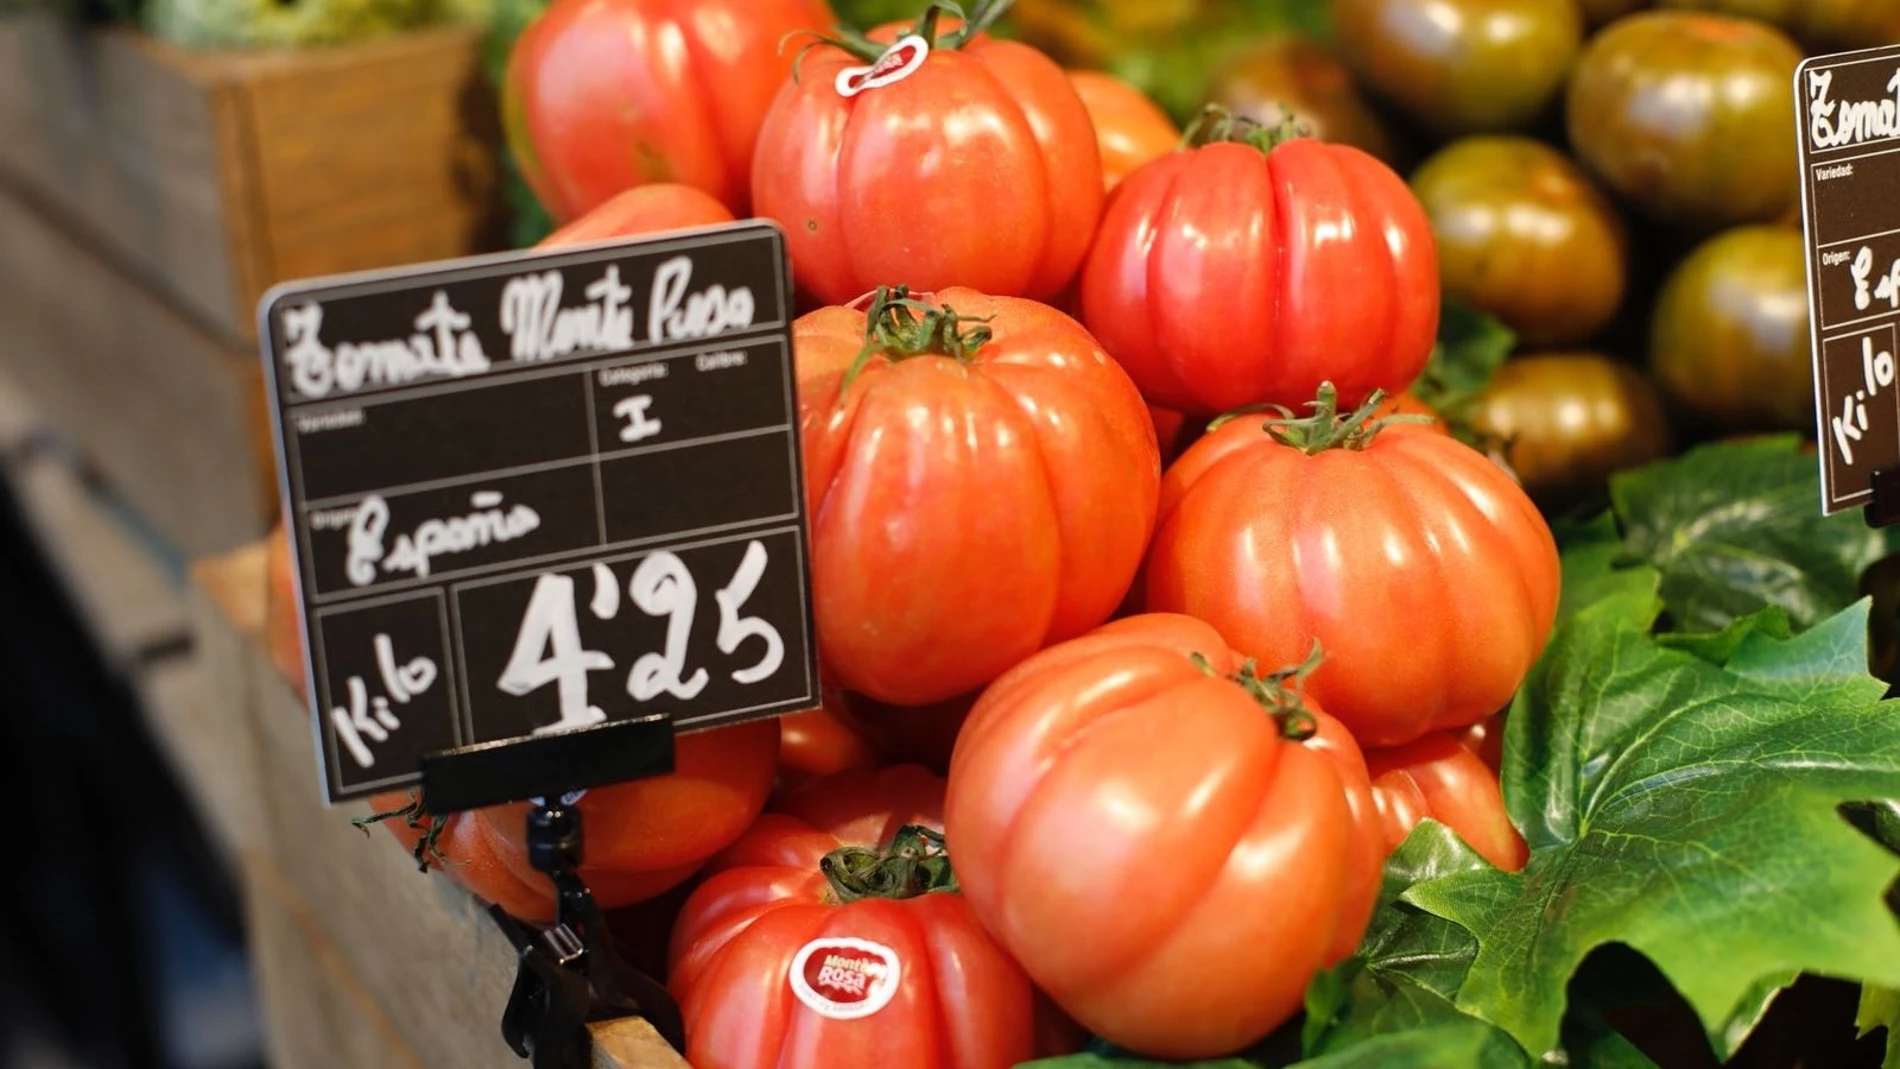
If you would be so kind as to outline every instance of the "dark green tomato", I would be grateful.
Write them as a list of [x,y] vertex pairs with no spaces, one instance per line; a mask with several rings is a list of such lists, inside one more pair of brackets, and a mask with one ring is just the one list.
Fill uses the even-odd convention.
[[1341,55],[1361,80],[1429,128],[1442,135],[1519,131],[1533,126],[1554,104],[1582,41],[1582,20],[1574,0],[1330,0],[1330,10]]
[[1649,381],[1636,369],[1596,353],[1556,353],[1513,358],[1502,367],[1477,403],[1470,419],[1475,430],[1504,441],[1504,455],[1528,493],[1545,506],[1567,504],[1602,490],[1611,474],[1665,457],[1673,451],[1673,437],[1661,399]]
[[1591,28],[1599,28],[1635,11],[1652,5],[1653,0],[1577,0],[1587,24]]
[[1626,239],[1622,223],[1611,203],[1567,157],[1540,142],[1520,137],[1476,137],[1457,141],[1423,164],[1411,183],[1431,219],[1438,246],[1440,272],[1445,293],[1500,319],[1530,346],[1566,345],[1584,341],[1612,318],[1621,304],[1626,282]]
[[1705,242],[1680,265],[1664,287],[1652,327],[1651,368],[1666,396],[1684,411],[1714,427],[1732,431],[1813,430],[1815,422],[1804,245],[1800,231],[1770,226],[1751,226],[1730,231]]
[[1679,12],[1648,12],[1620,20],[1593,39],[1572,74],[1567,101],[1570,143],[1580,158],[1612,188],[1658,218],[1704,230],[1780,218],[1797,200],[1797,176],[1793,76],[1803,54],[1786,36],[1764,24],[1722,16]]
[[1217,71],[1208,91],[1210,100],[1272,127],[1290,118],[1319,140],[1355,146],[1392,165],[1398,160],[1394,138],[1360,93],[1344,65],[1323,45],[1301,38],[1288,36],[1265,40],[1242,51]]
[[1895,0],[1659,0],[1662,7],[1713,12],[1769,22],[1810,46],[1818,54],[1861,49],[1900,43],[1900,3]]

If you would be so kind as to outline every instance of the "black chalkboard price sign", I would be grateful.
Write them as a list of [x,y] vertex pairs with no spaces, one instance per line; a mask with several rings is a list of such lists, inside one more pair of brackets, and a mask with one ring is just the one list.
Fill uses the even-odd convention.
[[1797,70],[1796,83],[1802,190],[1824,513],[1867,505],[1869,521],[1885,525],[1900,516],[1900,381],[1896,381],[1896,355],[1900,353],[1900,68],[1900,46],[1809,59]]
[[[430,755],[467,748],[496,752],[664,713],[682,731],[806,709],[819,704],[808,587],[808,542],[791,356],[789,275],[782,233],[767,223],[750,224],[576,249],[487,257],[284,285],[266,297],[260,315],[309,660],[310,694],[330,801],[416,784]],[[601,782],[617,777],[610,746],[588,773]]]

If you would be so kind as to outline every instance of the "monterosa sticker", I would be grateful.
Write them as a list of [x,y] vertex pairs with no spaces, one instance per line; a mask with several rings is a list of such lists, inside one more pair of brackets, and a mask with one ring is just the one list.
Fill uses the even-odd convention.
[[872,65],[851,67],[840,71],[834,86],[840,95],[848,98],[869,89],[885,86],[907,78],[923,65],[930,53],[930,44],[922,36],[908,35],[891,46]]
[[873,942],[849,938],[817,939],[805,945],[794,958],[790,971],[790,983],[799,1000],[819,1014],[832,1019],[849,1020],[872,1016],[890,1002],[900,981],[901,967],[897,955],[889,948]]

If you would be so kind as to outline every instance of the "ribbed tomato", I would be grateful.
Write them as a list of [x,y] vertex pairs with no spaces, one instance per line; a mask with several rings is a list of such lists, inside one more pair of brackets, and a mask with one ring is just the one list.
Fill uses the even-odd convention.
[[668,183],[633,188],[618,194],[540,241],[537,246],[546,248],[594,242],[671,230],[713,226],[734,221],[734,217],[725,205],[710,195],[693,187]]
[[872,33],[870,47],[836,40],[804,55],[797,78],[785,85],[765,119],[752,169],[754,210],[784,227],[799,289],[826,304],[845,303],[881,284],[905,284],[917,290],[965,286],[1000,295],[1052,298],[1069,284],[1093,235],[1103,199],[1100,154],[1088,112],[1062,69],[1040,52],[1019,42],[991,39],[979,31],[1007,5],[988,0],[974,7],[967,28],[940,19],[936,4],[916,27],[886,26]]
[[1371,405],[1341,416],[1324,390],[1314,416],[1305,420],[1236,418],[1205,437],[1178,460],[1164,480],[1156,537],[1146,566],[1145,603],[1151,611],[1185,612],[1210,622],[1235,648],[1267,665],[1300,659],[1318,640],[1327,658],[1306,683],[1309,693],[1368,746],[1397,746],[1433,731],[1462,727],[1490,715],[1509,701],[1551,633],[1558,601],[1559,561],[1552,534],[1537,509],[1509,475],[1482,454],[1427,426],[1376,422]]
[[1429,221],[1402,178],[1360,149],[1297,137],[1283,141],[1249,121],[1230,118],[1203,123],[1196,147],[1158,159],[1127,178],[1112,198],[1081,276],[1080,305],[1084,322],[1129,372],[1150,402],[1193,415],[1214,415],[1253,404],[1297,405],[1310,401],[1321,382],[1330,381],[1354,404],[1378,389],[1403,390],[1422,370],[1435,344],[1439,309],[1438,269]]
[[1206,624],[1175,614],[1127,618],[1036,655],[996,682],[979,701],[958,744],[949,779],[944,826],[964,893],[977,916],[1048,994],[1083,1025],[1113,1043],[1165,1058],[1206,1057],[1237,1050],[1264,1036],[1297,1010],[1313,973],[1348,954],[1363,932],[1378,885],[1382,841],[1363,763],[1350,737],[1335,724],[1320,729],[1324,744],[1296,742],[1329,719],[1312,704],[1301,705],[1287,674],[1261,675]]
[[1528,847],[1508,817],[1497,776],[1474,751],[1450,735],[1437,732],[1401,747],[1364,753],[1372,779],[1372,788],[1384,825],[1387,848],[1396,849],[1423,819],[1432,819],[1451,828],[1481,856],[1505,872],[1521,869],[1528,859]]
[[1098,71],[1076,70],[1068,72],[1071,83],[1088,111],[1097,136],[1106,189],[1111,191],[1130,173],[1154,159],[1172,152],[1177,147],[1181,134],[1167,114],[1133,85],[1113,75]]
[[820,654],[835,685],[888,703],[921,706],[975,691],[1040,647],[1086,631],[1109,616],[1130,585],[1151,532],[1160,461],[1146,408],[1127,376],[1075,320],[1031,301],[950,288],[925,301],[881,291],[868,312],[833,306],[802,317],[794,328],[811,545],[813,602]]
[[557,221],[574,220],[625,189],[653,183],[678,182],[707,192],[738,214],[747,209],[751,158],[764,114],[791,70],[793,52],[779,47],[789,33],[828,30],[833,20],[824,0],[555,0],[516,38],[503,83],[502,117],[510,149],[529,186]]
[[673,931],[669,985],[681,1004],[687,1030],[687,1059],[698,1069],[817,1069],[840,1066],[903,1066],[907,1069],[1005,1069],[1037,1055],[1037,995],[1026,977],[976,921],[964,899],[953,891],[950,871],[931,830],[941,821],[942,781],[918,768],[902,766],[873,775],[849,773],[819,781],[788,800],[783,814],[769,814],[714,864],[714,872],[687,901]]

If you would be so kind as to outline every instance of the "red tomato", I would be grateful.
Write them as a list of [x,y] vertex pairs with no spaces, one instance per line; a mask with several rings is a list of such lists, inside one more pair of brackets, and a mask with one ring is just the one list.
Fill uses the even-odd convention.
[[784,86],[766,118],[752,166],[754,211],[783,225],[800,289],[827,304],[842,304],[882,284],[908,284],[913,290],[965,286],[1000,295],[1052,298],[1072,279],[1093,235],[1103,199],[1100,156],[1088,112],[1061,68],[1033,47],[958,29],[938,34],[935,7],[916,29],[887,25],[870,36],[880,42],[907,41],[854,96],[841,95],[839,86],[877,59],[871,52],[828,43],[804,55],[798,77]]
[[1164,111],[1132,84],[1105,72],[1072,69],[1069,73],[1070,81],[1089,114],[1096,133],[1106,188],[1110,192],[1129,174],[1150,161],[1173,152],[1179,145],[1181,133]]
[[780,742],[778,765],[778,783],[781,791],[791,790],[824,776],[851,769],[871,769],[879,764],[879,753],[843,712],[844,698],[841,692],[826,691],[824,707],[779,718]]
[[845,714],[875,746],[887,761],[922,765],[941,775],[946,773],[956,741],[978,694],[972,693],[942,701],[916,706],[892,705],[860,695],[848,695]]
[[1164,481],[1155,540],[1145,570],[1145,602],[1151,610],[1189,613],[1213,624],[1236,648],[1268,665],[1305,657],[1317,638],[1327,658],[1307,682],[1309,692],[1366,746],[1393,746],[1484,719],[1508,702],[1544,645],[1554,621],[1559,589],[1559,557],[1548,525],[1513,479],[1484,455],[1431,428],[1410,424],[1368,425],[1369,411],[1338,418],[1329,400],[1307,421],[1234,419],[1202,439],[1175,464]]
[[1179,412],[1150,405],[1149,412],[1156,434],[1163,468],[1170,466],[1181,454],[1204,434],[1207,420],[1188,417]]
[[593,242],[671,230],[712,226],[735,221],[732,213],[718,200],[696,188],[675,184],[657,184],[633,188],[617,195],[543,239],[538,246],[545,248]]
[[[456,813],[443,818],[432,849],[422,849],[420,860],[484,901],[501,906],[510,915],[532,923],[551,923],[555,915],[551,884],[532,885],[520,878],[502,857],[506,849],[481,820],[469,819],[470,813]],[[386,815],[380,822],[408,852],[414,854],[436,818],[420,811],[413,794],[395,791],[368,799],[373,812]]]
[[[887,863],[864,871],[904,823],[936,824],[943,783],[919,769],[896,768],[874,777],[850,774],[819,781],[786,804],[791,814],[769,814],[716,864],[723,865],[688,900],[673,931],[670,984],[685,1016],[688,1060],[698,1069],[817,1069],[850,1065],[940,1069],[1003,1069],[1037,1055],[1036,993],[1022,972],[982,929],[961,896],[941,889],[948,871],[940,860],[914,884],[859,897],[892,871]],[[941,856],[914,836],[900,835],[892,847],[920,856]],[[838,869],[828,880],[826,858]]]
[[876,325],[867,348],[867,314],[837,306],[810,313],[794,325],[811,542],[813,598],[820,654],[836,685],[887,703],[919,706],[972,692],[1048,643],[1080,634],[1110,616],[1132,581],[1151,531],[1159,465],[1153,430],[1139,394],[1123,371],[1074,320],[1035,302],[951,288],[924,302],[880,294],[868,319]]
[[1153,403],[1195,415],[1215,415],[1262,402],[1293,407],[1310,402],[1321,382],[1332,381],[1346,401],[1355,405],[1377,389],[1402,390],[1421,372],[1435,344],[1440,292],[1430,221],[1402,179],[1383,163],[1355,148],[1297,137],[1275,143],[1249,123],[1231,126],[1251,142],[1215,141],[1161,158],[1130,175],[1111,199],[1079,281],[1082,318]]
[[[675,771],[669,775],[590,789],[577,805],[583,820],[584,852],[579,871],[603,908],[611,909],[650,899],[691,877],[710,858],[736,840],[756,820],[773,786],[780,730],[774,721],[765,720],[680,735],[676,740]],[[505,847],[499,852],[515,875],[532,887],[552,889],[548,880],[528,864],[525,852],[526,803],[477,810],[477,816]]]
[[1369,752],[1366,757],[1388,849],[1397,849],[1422,819],[1433,819],[1453,829],[1481,856],[1506,872],[1521,869],[1528,859],[1528,847],[1509,819],[1496,774],[1472,751],[1448,734],[1433,734],[1396,749]]
[[[1126,618],[1034,656],[991,686],[972,713],[952,762],[944,825],[969,906],[1036,982],[1081,1024],[1115,1044],[1165,1058],[1198,1058],[1232,1052],[1261,1038],[1298,1010],[1314,972],[1340,959],[1361,938],[1379,875],[1370,799],[1348,736],[1329,726],[1333,748],[1293,742],[1298,702],[1270,680],[1241,685],[1242,659],[1205,623],[1175,614]],[[1326,717],[1309,703],[1304,711],[1324,725]],[[1349,783],[1365,808],[1356,818]]]
[[1457,734],[1459,741],[1478,756],[1494,775],[1501,773],[1506,714],[1501,712],[1477,723]]
[[677,182],[704,190],[737,214],[748,209],[750,160],[765,112],[790,71],[795,50],[779,48],[788,33],[828,30],[834,20],[823,0],[556,0],[515,40],[503,82],[502,118],[510,149],[528,184],[558,222],[576,219],[625,189],[655,183]]

